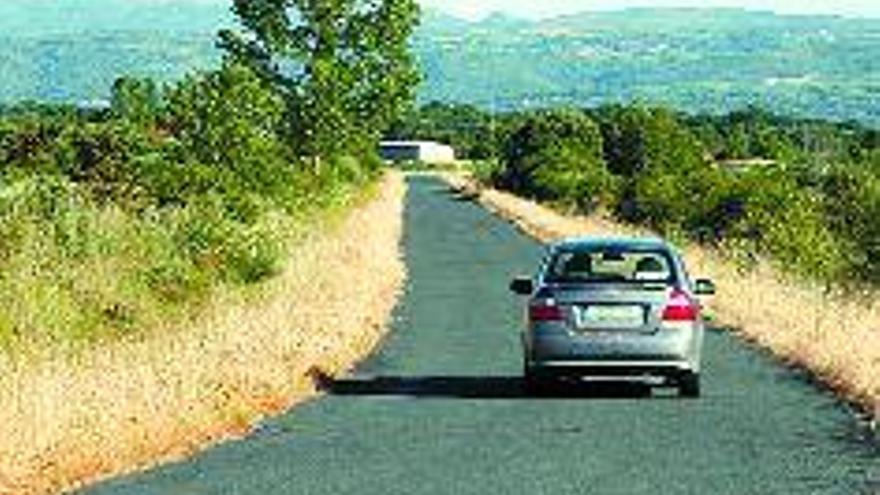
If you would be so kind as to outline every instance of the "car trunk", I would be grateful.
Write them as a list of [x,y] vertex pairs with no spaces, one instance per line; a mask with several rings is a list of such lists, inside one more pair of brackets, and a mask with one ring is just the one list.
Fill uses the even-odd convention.
[[553,297],[563,310],[566,317],[566,325],[571,332],[588,334],[595,333],[639,333],[652,334],[657,332],[661,325],[663,311],[672,288],[665,284],[606,284],[583,284],[553,287],[552,291]]

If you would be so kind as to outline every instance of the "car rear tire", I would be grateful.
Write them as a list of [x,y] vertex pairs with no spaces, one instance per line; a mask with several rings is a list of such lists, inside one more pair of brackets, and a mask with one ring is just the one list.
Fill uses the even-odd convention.
[[552,380],[544,373],[539,372],[535,370],[527,364],[524,364],[523,371],[523,381],[526,392],[530,395],[539,395],[548,391],[552,384]]
[[530,395],[536,395],[542,392],[546,387],[546,382],[539,378],[529,374],[525,374],[524,377],[524,385],[526,393]]
[[685,398],[699,398],[701,394],[700,379],[699,374],[693,373],[687,373],[679,378],[678,386],[679,396]]

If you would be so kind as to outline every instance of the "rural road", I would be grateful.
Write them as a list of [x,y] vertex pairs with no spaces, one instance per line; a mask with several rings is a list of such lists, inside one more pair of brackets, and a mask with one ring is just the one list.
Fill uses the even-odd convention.
[[410,178],[405,244],[410,283],[398,309],[392,334],[381,351],[351,378],[331,385],[326,397],[311,402],[282,417],[269,420],[246,440],[226,443],[185,462],[101,484],[81,493],[138,495],[241,494],[529,494],[880,494],[880,446],[845,406],[809,383],[800,372],[787,370],[721,331],[708,334],[703,399],[679,400],[671,393],[645,397],[636,392],[586,391],[531,399],[521,392],[518,334],[519,304],[505,289],[511,276],[534,269],[542,248],[472,202],[456,200],[436,178]]

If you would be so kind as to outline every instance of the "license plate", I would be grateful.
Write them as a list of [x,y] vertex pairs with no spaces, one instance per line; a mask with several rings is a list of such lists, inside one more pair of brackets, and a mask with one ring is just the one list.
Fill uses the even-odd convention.
[[645,307],[637,305],[590,305],[580,307],[576,314],[577,326],[582,329],[629,329],[642,327],[645,323]]

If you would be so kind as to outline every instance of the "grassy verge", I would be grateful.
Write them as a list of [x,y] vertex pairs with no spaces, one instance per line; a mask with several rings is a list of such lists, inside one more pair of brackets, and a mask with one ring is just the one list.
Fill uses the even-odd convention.
[[308,217],[345,206],[344,199],[353,195],[352,191],[336,194],[335,203],[297,209],[296,214],[269,207],[247,223],[238,220],[209,199],[184,206],[132,213],[113,202],[99,204],[81,191],[81,186],[57,177],[36,175],[0,186],[0,302],[0,348],[7,353],[26,354],[62,349],[75,353],[97,343],[155,330],[167,321],[196,317],[217,291],[250,291],[282,270],[284,248],[297,241]]
[[[114,338],[70,352],[48,346],[29,353],[0,353],[0,494],[50,493],[182,456],[216,442],[245,432],[264,415],[278,412],[313,394],[315,372],[338,374],[371,350],[381,337],[405,275],[399,252],[404,184],[400,174],[388,174],[374,192],[350,208],[338,209],[298,223],[297,238],[283,254],[280,272],[250,291],[211,291],[197,314],[161,331],[135,332],[127,338]],[[102,272],[84,268],[97,283],[105,273],[112,281],[112,262]]]
[[[718,251],[693,245],[685,245],[683,251],[694,275],[712,277],[718,285],[719,293],[709,304],[723,324],[730,326],[747,339],[771,351],[788,363],[806,368],[834,390],[853,402],[861,405],[875,418],[880,417],[880,300],[879,294],[864,294],[861,300],[836,294],[824,287],[781,273],[766,262],[759,261],[746,270],[735,258]],[[567,215],[508,193],[482,188],[474,180],[462,175],[444,174],[445,178],[454,186],[477,198],[489,209],[510,220],[529,234],[545,242],[564,237],[586,235],[643,234],[647,231],[618,223],[599,213],[586,216]]]

